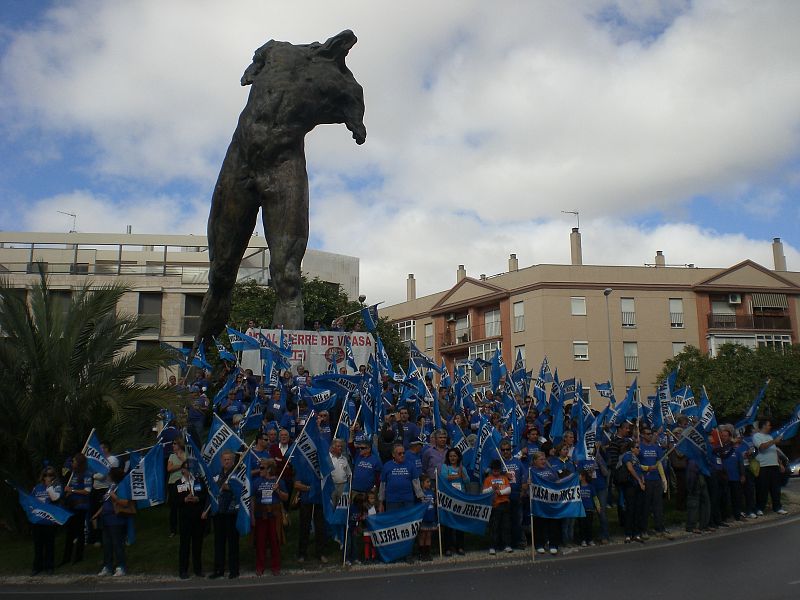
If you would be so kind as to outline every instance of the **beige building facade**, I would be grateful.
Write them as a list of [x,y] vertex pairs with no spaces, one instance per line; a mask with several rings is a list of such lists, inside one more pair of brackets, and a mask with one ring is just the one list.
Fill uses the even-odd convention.
[[654,395],[663,362],[691,344],[714,356],[723,343],[781,347],[799,342],[800,273],[787,271],[779,238],[773,244],[777,262],[772,270],[748,260],[726,268],[696,268],[692,265],[668,266],[661,251],[650,266],[603,266],[582,264],[579,232],[572,230],[572,265],[535,265],[520,269],[516,255],[510,255],[508,271],[494,276],[468,277],[462,264],[456,272],[456,283],[449,289],[416,299],[416,282],[412,274],[407,281],[408,301],[381,309],[380,315],[388,317],[397,327],[404,341],[413,340],[419,348],[440,362],[442,357],[450,369],[468,358],[489,358],[499,346],[506,364],[511,365],[520,350],[528,368],[537,371],[544,355],[562,378],[578,377],[588,389],[588,399],[601,404],[593,383],[613,380],[617,398],[637,379],[643,395]]
[[[67,299],[72,290],[83,286],[87,280],[98,286],[121,281],[130,287],[117,308],[121,312],[148,316],[154,327],[136,343],[143,345],[165,342],[177,346],[190,346],[199,325],[201,301],[207,289],[209,262],[206,236],[141,234],[0,232],[0,275],[15,288],[30,289],[39,280],[37,263],[42,263],[47,272],[50,288]],[[356,300],[359,294],[359,258],[308,249],[301,266],[305,275],[342,286],[350,299]],[[269,254],[264,237],[252,236],[238,272],[238,281],[254,280],[263,285],[269,284]],[[151,383],[165,380],[168,374],[163,372],[143,375],[138,382]]]

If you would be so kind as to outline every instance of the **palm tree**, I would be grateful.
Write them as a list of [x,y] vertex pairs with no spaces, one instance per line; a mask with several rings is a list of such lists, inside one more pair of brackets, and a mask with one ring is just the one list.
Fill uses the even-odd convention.
[[157,347],[136,348],[136,341],[151,325],[139,316],[117,313],[117,304],[129,288],[122,284],[94,285],[90,282],[73,291],[69,300],[49,288],[46,276],[42,272],[40,280],[26,296],[0,279],[0,445],[0,461],[4,476],[25,485],[33,482],[45,459],[59,468],[66,457],[80,451],[92,428],[118,448],[145,441],[157,409],[175,402],[175,395],[162,386],[144,387],[133,382],[136,375],[168,364],[168,353]]

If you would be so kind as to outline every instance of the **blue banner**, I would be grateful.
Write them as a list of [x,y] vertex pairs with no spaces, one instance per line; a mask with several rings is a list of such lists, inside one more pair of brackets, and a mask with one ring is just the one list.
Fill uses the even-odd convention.
[[95,430],[93,429],[86,443],[83,453],[86,457],[89,468],[95,473],[107,475],[111,466],[101,447],[100,442]]
[[221,463],[220,463],[222,451],[227,450],[238,452],[245,444],[227,424],[215,413],[209,430],[208,439],[202,450],[202,458],[209,467],[212,474],[218,474],[221,470]]
[[13,486],[17,489],[19,502],[23,509],[29,522],[36,525],[41,524],[60,525],[64,525],[68,519],[72,516],[71,512],[53,504],[40,502],[37,498],[25,493],[20,489]]
[[441,473],[439,473],[437,491],[438,513],[440,525],[458,530],[482,536],[491,516],[494,492],[478,495],[471,495],[453,487]]
[[117,490],[118,498],[136,501],[138,508],[145,508],[164,503],[166,500],[165,479],[166,481],[163,445],[157,443],[129,472],[120,483]]
[[544,479],[537,474],[535,470],[530,471],[530,506],[531,514],[538,517],[555,519],[585,517],[585,513],[580,492],[580,482],[578,472],[556,481],[551,481]]
[[428,504],[420,503],[404,509],[371,515],[366,518],[372,543],[383,561],[387,563],[407,557],[411,554],[420,526],[421,521]]

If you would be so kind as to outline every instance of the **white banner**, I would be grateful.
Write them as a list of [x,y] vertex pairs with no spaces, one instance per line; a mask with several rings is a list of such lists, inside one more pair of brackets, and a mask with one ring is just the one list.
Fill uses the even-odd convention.
[[[289,360],[293,367],[301,364],[313,375],[325,373],[328,369],[332,356],[336,354],[338,368],[347,367],[345,359],[345,340],[349,335],[355,361],[357,365],[366,365],[375,348],[374,337],[368,332],[351,332],[284,330],[284,336],[290,336],[293,354]],[[260,350],[243,350],[241,362],[242,368],[248,368],[258,375],[261,371]],[[248,334],[257,335],[252,332],[260,332],[275,344],[279,343],[281,330],[277,329],[264,329],[260,330],[248,330]],[[347,368],[348,374],[353,374],[352,369]]]

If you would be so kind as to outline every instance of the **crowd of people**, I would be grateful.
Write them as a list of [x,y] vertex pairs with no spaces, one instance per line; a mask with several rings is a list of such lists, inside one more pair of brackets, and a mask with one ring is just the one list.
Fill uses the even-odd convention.
[[[169,509],[167,535],[179,536],[177,570],[180,577],[203,576],[203,537],[213,528],[213,578],[240,576],[240,493],[231,476],[245,454],[252,454],[250,516],[256,575],[280,573],[289,524],[296,519],[296,561],[327,563],[332,532],[321,503],[320,480],[292,466],[292,444],[312,418],[328,443],[335,494],[348,496],[349,506],[344,538],[339,540],[346,566],[380,559],[366,523],[369,516],[426,504],[416,543],[418,560],[431,561],[439,543],[446,556],[466,554],[465,532],[438,524],[436,478],[442,477],[454,488],[469,494],[492,494],[492,511],[484,547],[489,554],[512,553],[532,546],[535,553],[557,555],[564,546],[609,544],[613,533],[609,517],[614,510],[624,543],[645,543],[649,536],[671,538],[665,519],[665,498],[671,498],[676,510],[685,511],[685,531],[699,535],[744,519],[757,519],[768,509],[782,515],[781,486],[788,462],[771,433],[772,422],[765,419],[738,432],[730,423],[717,426],[708,436],[711,452],[704,458],[684,454],[677,443],[685,429],[698,426],[695,418],[677,413],[673,427],[654,428],[647,420],[626,420],[599,430],[589,456],[578,458],[576,432],[580,429],[565,406],[563,433],[553,440],[549,411],[538,412],[531,397],[514,398],[524,416],[524,429],[515,436],[499,397],[490,390],[474,395],[475,410],[455,410],[449,387],[434,388],[432,378],[425,380],[436,407],[420,398],[399,403],[399,391],[391,379],[383,378],[383,421],[373,436],[367,436],[360,421],[352,422],[346,439],[335,438],[342,404],[330,410],[312,411],[302,392],[313,380],[301,365],[294,374],[286,370],[277,387],[265,386],[252,372],[231,370],[223,374],[220,383],[231,380],[224,398],[212,407],[208,374],[201,370],[189,385],[171,381],[185,403],[185,416],[177,418],[167,411],[157,442],[164,447]],[[105,476],[90,473],[82,453],[72,457],[66,475],[46,466],[32,494],[42,503],[61,503],[73,513],[66,525],[62,564],[83,560],[85,543],[103,545],[103,565],[98,575],[125,575],[125,533],[135,509],[115,491],[125,471],[124,455],[114,456],[106,445],[103,449],[113,469]],[[264,406],[251,446],[222,452],[219,472],[213,474],[216,510],[212,512],[209,486],[196,457],[187,453],[187,442],[203,446],[212,413],[238,432],[248,408],[255,401]],[[533,474],[546,481],[558,481],[578,473],[584,517],[556,519],[532,516],[529,483]],[[34,573],[54,571],[55,525],[34,525]],[[491,423],[497,453],[484,469],[463,463],[465,449],[475,449],[482,421]],[[441,413],[441,428],[436,428],[436,410]]]

